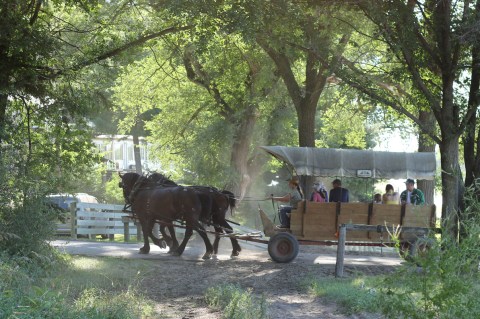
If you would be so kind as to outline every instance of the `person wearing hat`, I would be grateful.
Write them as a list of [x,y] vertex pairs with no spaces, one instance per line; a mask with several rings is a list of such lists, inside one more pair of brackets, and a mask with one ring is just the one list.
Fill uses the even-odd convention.
[[289,203],[289,205],[282,205],[279,212],[279,219],[281,224],[280,228],[290,228],[290,216],[291,210],[297,208],[298,204],[303,198],[301,190],[299,186],[299,181],[297,177],[293,177],[288,180],[288,185],[291,190],[291,192],[281,197],[277,197],[271,196],[270,199],[282,202]]
[[323,183],[319,182],[315,182],[313,185],[313,191],[310,198],[310,201],[317,202],[324,202],[322,203],[328,202],[328,196],[324,186]]
[[340,187],[342,186],[341,180],[337,179],[334,179],[332,183],[333,188],[330,191],[329,198],[331,203],[332,202],[349,202],[349,193],[348,189]]
[[406,190],[401,193],[400,198],[400,202],[403,204],[421,205],[425,204],[425,200],[424,195],[422,191],[414,187],[415,183],[415,181],[414,180],[409,178],[405,182],[406,186]]

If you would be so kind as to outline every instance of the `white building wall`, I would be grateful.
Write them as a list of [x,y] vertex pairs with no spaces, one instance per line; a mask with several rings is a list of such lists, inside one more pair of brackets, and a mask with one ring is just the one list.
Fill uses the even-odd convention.
[[[124,171],[135,171],[134,150],[133,137],[128,135],[99,135],[94,138],[93,141],[99,151],[107,160],[107,166],[109,170]],[[140,153],[142,164],[142,170],[147,171],[160,170],[160,163],[150,161],[148,154],[149,145],[144,138],[140,137]]]

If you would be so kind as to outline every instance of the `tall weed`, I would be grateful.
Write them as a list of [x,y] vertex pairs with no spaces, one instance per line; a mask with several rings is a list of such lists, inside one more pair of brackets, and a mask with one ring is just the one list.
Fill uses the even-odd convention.
[[232,319],[259,319],[268,318],[267,313],[268,308],[266,300],[264,296],[258,297],[254,296],[251,291],[246,291],[235,285],[223,285],[216,287],[212,287],[207,290],[205,298],[209,306],[216,308],[222,309],[223,311],[222,317]]

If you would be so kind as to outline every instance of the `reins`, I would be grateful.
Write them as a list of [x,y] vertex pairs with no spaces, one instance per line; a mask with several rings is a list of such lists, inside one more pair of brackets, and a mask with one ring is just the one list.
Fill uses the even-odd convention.
[[[166,218],[166,217],[162,220],[158,219],[154,219],[154,221],[160,224],[167,226],[171,226],[180,228],[185,229],[191,228],[195,230],[202,231],[213,234],[219,235],[223,234],[217,232],[208,230],[196,229],[195,227],[187,226],[184,225],[184,221],[180,219]],[[209,226],[219,228],[223,230],[227,233],[232,230],[211,222],[207,222],[199,221]],[[125,212],[130,213],[131,213],[133,218],[137,220],[139,219],[137,218],[133,212],[133,211],[124,210]],[[229,220],[228,220],[227,221],[237,225],[241,225],[237,223]],[[177,225],[173,223],[175,222],[179,223],[182,225]],[[165,219],[170,221],[171,222],[165,221],[165,220]]]

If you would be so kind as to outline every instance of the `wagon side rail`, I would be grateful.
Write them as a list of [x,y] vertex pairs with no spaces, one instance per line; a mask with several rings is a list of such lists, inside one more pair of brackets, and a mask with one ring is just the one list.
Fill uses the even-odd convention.
[[346,241],[347,231],[362,231],[373,232],[375,231],[380,233],[384,232],[393,233],[400,231],[407,234],[413,234],[418,237],[422,236],[426,236],[433,231],[438,233],[439,229],[434,228],[422,227],[415,227],[401,226],[397,227],[377,225],[347,224],[343,224],[339,226],[339,235],[337,247],[337,254],[335,276],[338,277],[343,277],[344,264],[344,260]]

